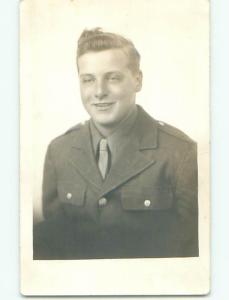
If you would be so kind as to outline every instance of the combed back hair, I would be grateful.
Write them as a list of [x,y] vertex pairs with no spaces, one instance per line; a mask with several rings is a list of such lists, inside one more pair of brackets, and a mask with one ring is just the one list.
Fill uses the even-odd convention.
[[129,57],[129,62],[128,66],[131,71],[135,73],[139,71],[140,65],[140,55],[133,43],[129,40],[118,34],[108,32],[104,32],[101,28],[97,28],[90,30],[84,30],[81,35],[78,41],[77,58],[77,63],[79,57],[86,53],[91,52],[97,52],[110,49],[120,49]]

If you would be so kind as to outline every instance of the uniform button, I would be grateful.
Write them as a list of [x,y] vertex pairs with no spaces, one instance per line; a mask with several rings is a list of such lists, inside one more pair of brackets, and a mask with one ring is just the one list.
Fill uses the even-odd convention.
[[145,200],[144,202],[144,206],[147,207],[149,207],[151,203],[151,201],[149,200]]
[[164,122],[160,121],[159,120],[159,124],[162,126],[166,125],[165,124]]
[[107,200],[104,196],[103,198],[100,198],[98,202],[99,206],[105,206],[107,204]]
[[66,196],[67,199],[71,199],[72,198],[72,194],[71,193],[67,193]]

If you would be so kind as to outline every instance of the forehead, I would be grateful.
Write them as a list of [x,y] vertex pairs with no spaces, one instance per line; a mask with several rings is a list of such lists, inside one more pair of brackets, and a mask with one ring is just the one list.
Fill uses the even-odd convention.
[[110,50],[105,50],[97,52],[89,52],[84,54],[78,58],[78,64],[79,72],[80,74],[85,73],[91,73],[104,72],[115,71],[115,70],[119,71],[123,71],[127,69],[128,69],[128,65],[129,61],[127,54],[121,49],[108,49]]

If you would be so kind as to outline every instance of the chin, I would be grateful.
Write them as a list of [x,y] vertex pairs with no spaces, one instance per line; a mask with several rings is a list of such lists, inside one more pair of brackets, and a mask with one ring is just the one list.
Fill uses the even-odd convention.
[[106,127],[112,127],[116,125],[117,123],[118,122],[113,122],[109,120],[94,119],[94,120],[98,125]]
[[105,117],[97,117],[93,118],[92,116],[93,121],[99,125],[105,127],[113,127],[118,126],[116,125],[120,122],[119,121],[114,119],[115,118],[110,118],[103,116]]

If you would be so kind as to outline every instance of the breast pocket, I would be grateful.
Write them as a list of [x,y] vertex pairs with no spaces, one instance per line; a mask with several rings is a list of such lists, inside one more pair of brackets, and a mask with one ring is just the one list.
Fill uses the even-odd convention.
[[153,211],[170,209],[173,204],[173,192],[171,187],[153,187],[136,189],[136,187],[127,186],[122,189],[122,195],[121,200],[123,209],[133,211]]
[[86,189],[85,185],[80,184],[72,182],[73,181],[63,181],[58,184],[58,196],[60,200],[61,203],[71,204],[77,206],[84,206],[85,202],[85,199]]

